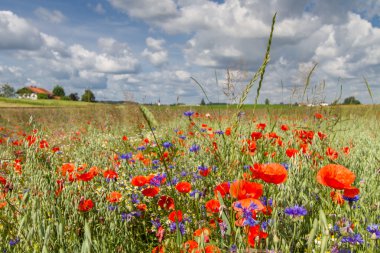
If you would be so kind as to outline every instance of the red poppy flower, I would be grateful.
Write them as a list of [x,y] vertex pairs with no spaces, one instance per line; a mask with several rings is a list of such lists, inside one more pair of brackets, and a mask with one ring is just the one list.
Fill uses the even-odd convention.
[[156,247],[152,249],[152,253],[164,253],[165,252],[164,247],[163,245],[160,245],[156,246]]
[[351,184],[354,182],[356,175],[348,169],[341,165],[334,164],[330,164],[323,167],[318,171],[317,176],[317,181],[321,184],[339,190],[347,188],[351,188]]
[[249,198],[253,198],[257,199],[262,195],[263,191],[263,185],[259,183],[251,182],[243,180],[238,180],[234,182],[233,182],[230,187],[230,192],[231,196],[240,200],[242,199]]
[[232,205],[235,211],[242,212],[244,208],[245,209],[249,208],[253,203],[256,208],[255,209],[255,210],[260,211],[264,209],[265,208],[261,201],[257,200],[259,199],[249,198],[245,198],[247,199],[242,199],[233,203]]
[[289,128],[287,125],[283,124],[282,126],[281,124],[281,129],[282,131],[286,131],[290,129]]
[[88,173],[79,174],[76,176],[77,180],[82,181],[88,181],[92,180],[95,176],[96,175],[92,172],[86,172]]
[[61,170],[62,176],[66,176],[67,173],[69,173],[69,174],[73,172],[75,169],[75,165],[71,163],[66,163],[61,166]]
[[260,230],[260,225],[256,225],[249,228],[248,237],[248,242],[251,247],[255,247],[255,242],[257,241],[257,237],[259,239],[259,243],[260,243],[260,239],[264,239],[268,237],[268,235],[267,233]]
[[286,181],[287,177],[287,171],[283,165],[276,163],[271,163],[269,164],[263,164],[260,166],[260,170],[259,175],[262,180],[268,183],[279,184],[280,184]]
[[141,203],[136,206],[138,210],[139,209],[141,211],[146,211],[147,207],[146,204]]
[[78,210],[82,212],[87,212],[91,210],[94,206],[94,204],[92,200],[90,199],[84,199],[84,197],[82,197],[79,203]]
[[343,195],[350,198],[353,198],[360,193],[360,190],[358,188],[354,187],[349,187],[351,188],[345,188],[344,191]]
[[47,141],[45,140],[41,140],[39,144],[39,146],[42,150],[42,148],[46,148],[50,146],[49,145]]
[[213,199],[208,201],[207,201],[205,205],[207,212],[213,213],[217,213],[219,212],[220,204],[218,200]]
[[287,149],[286,151],[286,155],[290,158],[295,156],[298,152],[298,150],[296,149]]
[[142,194],[145,196],[149,197],[153,197],[157,195],[159,192],[160,191],[158,187],[149,187],[151,188],[147,188],[143,190],[142,189]]
[[322,119],[323,117],[323,115],[319,113],[315,113],[315,115],[314,115],[316,119]]
[[115,203],[120,202],[122,195],[120,192],[114,191],[110,193],[111,194],[107,196],[107,200],[111,203]]
[[332,160],[334,160],[338,158],[338,152],[333,149],[329,147],[328,147],[326,151],[326,155]]
[[218,185],[214,188],[214,193],[217,198],[217,192],[219,192],[223,199],[227,193],[228,194],[230,190],[230,186],[229,182],[224,182]]
[[210,170],[212,169],[208,168],[204,170],[203,169],[199,170],[199,174],[204,177],[208,176],[208,174],[212,171]]
[[127,141],[128,139],[128,137],[124,135],[122,138],[123,141]]
[[225,131],[225,135],[228,136],[232,135],[231,134],[231,129],[229,126]]
[[178,222],[176,221],[181,222],[183,219],[183,215],[181,210],[176,210],[178,211],[173,211],[169,214],[168,219],[173,222]]
[[209,242],[209,236],[211,233],[210,229],[206,228],[200,228],[196,230],[195,230],[193,234],[193,236],[198,237],[202,237],[204,238],[204,242]]
[[138,175],[140,176],[136,176],[132,178],[131,183],[134,186],[140,187],[143,186],[148,183],[148,181],[146,177],[144,176]]
[[261,138],[263,137],[261,136],[263,136],[261,132],[252,132],[251,135],[252,140],[257,140]]
[[175,207],[174,203],[174,199],[168,196],[164,195],[162,196],[161,196],[157,204],[162,208],[167,210],[174,209]]
[[110,179],[117,179],[118,177],[118,175],[116,171],[112,170],[106,170],[103,174],[104,177]]
[[206,253],[219,253],[221,252],[219,248],[217,246],[213,245],[209,245],[204,248],[205,252]]
[[346,146],[347,147],[343,147],[342,150],[345,155],[348,155],[350,152],[350,148]]
[[194,253],[198,248],[198,243],[196,241],[192,240],[189,240],[184,243],[184,249],[187,251],[185,252]]
[[328,137],[327,136],[327,135],[321,132],[319,132],[317,133],[319,138],[321,139],[319,140],[323,140]]
[[256,128],[262,130],[264,130],[266,128],[266,124],[264,123],[260,123],[256,125]]
[[0,184],[6,185],[6,179],[0,176]]
[[187,182],[183,181],[184,182],[180,182],[176,185],[176,189],[180,192],[183,193],[187,193],[191,191],[191,184]]

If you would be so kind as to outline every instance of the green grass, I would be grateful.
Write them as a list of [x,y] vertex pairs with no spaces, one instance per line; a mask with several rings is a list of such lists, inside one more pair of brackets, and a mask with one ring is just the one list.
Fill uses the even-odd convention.
[[43,106],[52,107],[74,106],[86,106],[92,104],[92,103],[83,102],[75,101],[70,101],[60,100],[50,99],[34,100],[26,99],[8,98],[0,97],[0,107],[45,107]]

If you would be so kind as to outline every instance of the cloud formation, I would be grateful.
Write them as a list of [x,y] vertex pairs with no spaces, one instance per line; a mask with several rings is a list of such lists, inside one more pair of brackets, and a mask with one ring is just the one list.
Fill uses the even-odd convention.
[[[369,96],[363,92],[366,88],[363,81],[363,75],[367,78],[375,93],[380,92],[378,85],[380,66],[380,29],[374,20],[380,19],[380,3],[375,0],[356,1],[352,0],[270,0],[266,1],[236,0],[215,1],[207,0],[164,0],[159,2],[151,0],[109,0],[105,3],[96,3],[85,8],[98,18],[91,17],[94,22],[73,24],[68,12],[63,13],[55,8],[38,7],[35,12],[41,18],[53,21],[58,26],[74,29],[71,37],[46,32],[29,19],[10,11],[0,11],[0,43],[0,47],[8,56],[9,62],[0,61],[4,73],[10,76],[11,72],[4,70],[14,66],[21,69],[17,78],[21,81],[29,79],[63,83],[74,89],[91,86],[100,94],[109,94],[108,99],[123,99],[120,90],[124,89],[135,93],[136,99],[155,99],[159,93],[162,102],[172,103],[178,95],[188,102],[198,103],[203,95],[190,79],[192,75],[203,83],[213,101],[226,101],[223,90],[226,69],[239,70],[244,74],[238,84],[243,86],[263,60],[273,14],[277,11],[277,16],[271,52],[271,58],[264,80],[262,98],[268,97],[273,102],[285,102],[298,99],[293,93],[305,83],[305,78],[314,64],[318,65],[312,77],[311,87],[317,87],[324,83],[324,100],[331,102],[334,98],[339,85],[343,85],[344,96],[355,95],[361,100],[369,102]],[[215,85],[215,71],[220,82]],[[254,92],[249,96],[249,102],[253,102]],[[93,11],[104,15],[95,15]],[[307,96],[312,97],[311,90]]]

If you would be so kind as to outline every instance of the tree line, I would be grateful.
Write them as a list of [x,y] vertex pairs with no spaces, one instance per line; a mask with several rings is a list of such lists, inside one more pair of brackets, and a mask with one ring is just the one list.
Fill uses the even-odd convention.
[[[79,100],[87,102],[95,102],[95,96],[93,92],[89,89],[84,90],[84,92],[80,98],[78,94],[79,93],[71,93],[67,96],[63,87],[59,85],[56,85],[53,89],[52,94],[56,97],[60,97],[61,100],[64,100],[79,101]],[[16,91],[11,85],[7,84],[2,84],[0,87],[0,97],[9,97],[7,98],[15,97],[17,93],[18,94],[32,93],[28,88],[24,87]],[[40,99],[49,99],[50,97],[46,94],[37,94],[37,98]]]

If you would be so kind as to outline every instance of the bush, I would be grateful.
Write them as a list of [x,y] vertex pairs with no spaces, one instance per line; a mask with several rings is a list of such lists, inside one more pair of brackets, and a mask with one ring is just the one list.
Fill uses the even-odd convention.
[[49,99],[49,96],[46,94],[37,94],[37,99]]
[[91,90],[87,89],[82,96],[81,100],[87,102],[95,102],[95,96]]
[[344,100],[343,104],[360,104],[362,103],[353,96],[352,96],[350,97],[349,97],[345,99]]
[[71,98],[68,96],[63,96],[62,95],[61,100],[70,101],[71,101]]
[[58,85],[56,85],[53,90],[52,92],[54,96],[58,96],[61,97],[65,96],[65,92],[63,88],[64,87],[62,87]]

